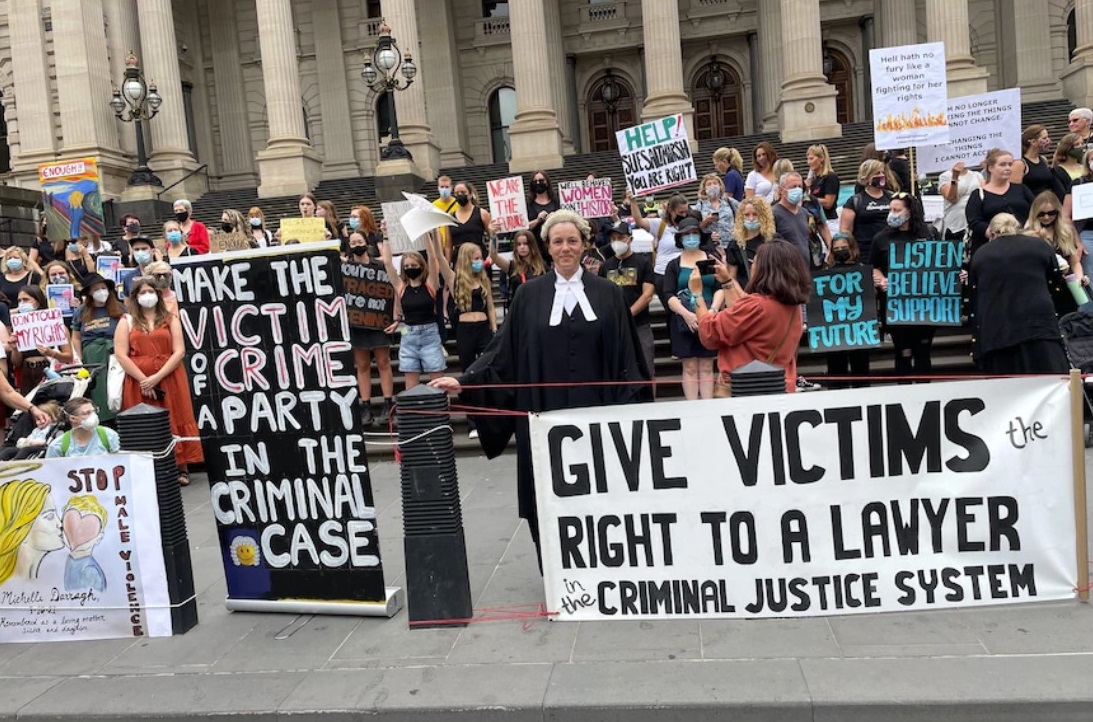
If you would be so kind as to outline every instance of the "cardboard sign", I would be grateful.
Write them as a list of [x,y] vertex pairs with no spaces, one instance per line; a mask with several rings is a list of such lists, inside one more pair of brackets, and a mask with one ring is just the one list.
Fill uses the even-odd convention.
[[889,248],[889,264],[886,309],[886,326],[914,325],[937,326],[961,326],[962,286],[959,276],[963,258],[963,242],[958,240],[924,240],[913,241],[894,241]]
[[382,262],[373,260],[370,264],[342,262],[343,287],[348,311],[350,327],[382,331],[393,323],[395,314],[395,292]]
[[514,176],[502,179],[487,181],[487,187],[490,213],[493,219],[501,224],[500,232],[505,233],[513,232],[528,228],[528,218],[527,205],[522,176]]
[[561,208],[571,210],[586,218],[600,218],[611,217],[615,210],[613,202],[613,189],[611,180],[607,178],[599,178],[590,180],[567,182],[558,183],[559,200]]
[[199,256],[173,262],[195,412],[201,437],[226,577],[229,608],[256,608],[256,601],[269,611],[296,611],[336,600],[341,613],[350,613],[356,602],[383,602],[386,597],[369,471],[360,421],[359,399],[337,241],[324,245],[301,245],[244,251],[218,258]]
[[[216,253],[231,252],[250,249],[252,247],[250,234],[239,232],[225,233],[218,230],[212,233],[210,237],[210,253]],[[282,238],[284,238],[284,232],[282,227]]]
[[871,266],[857,265],[813,272],[813,291],[807,303],[807,333],[810,350],[823,352],[852,350],[878,347],[881,343],[875,291]]
[[1066,378],[1027,377],[840,391],[587,408],[532,414],[529,418],[547,611],[559,620],[797,617],[951,608],[1075,599],[1079,578],[1076,537],[1073,448],[1082,441],[1071,431],[1069,391]]
[[917,148],[916,164],[919,173],[934,173],[951,169],[957,162],[962,161],[970,168],[981,165],[990,149],[997,147],[1010,151],[1015,157],[1020,157],[1022,150],[1020,138],[1022,133],[1020,88],[1014,88],[989,93],[952,98],[948,101],[947,114],[950,131],[949,143],[945,145],[922,145]]
[[398,255],[410,251],[424,251],[427,245],[425,237],[411,236],[400,220],[415,207],[411,201],[398,201],[382,203],[383,218],[386,222],[387,236],[385,241],[390,247],[393,255]]
[[628,187],[634,195],[646,195],[693,182],[698,179],[689,143],[687,130],[681,113],[622,130],[616,132],[617,142]]
[[13,538],[21,548],[13,567],[0,567],[0,642],[39,642],[171,636],[171,610],[160,530],[154,463],[150,456],[117,455],[58,458],[0,464],[0,507],[16,513],[16,519],[33,519],[21,528],[0,528],[0,537]]
[[307,218],[300,217],[296,218],[281,218],[279,228],[281,235],[280,243],[284,245],[291,240],[297,240],[301,243],[307,243],[320,242],[326,240],[326,227],[323,219],[317,217]]
[[949,132],[947,82],[944,43],[937,42],[921,44],[873,49],[869,52],[871,72],[874,126],[874,141],[877,149],[892,149],[913,146],[947,144],[950,140]]
[[69,343],[64,321],[62,310],[58,308],[36,309],[25,313],[11,313],[12,329],[17,341],[17,347],[19,351],[34,351],[39,345],[47,347],[59,347]]
[[48,284],[45,289],[49,308],[62,310],[62,315],[66,318],[71,318],[74,307],[78,305],[78,299],[76,298],[74,285],[70,284]]

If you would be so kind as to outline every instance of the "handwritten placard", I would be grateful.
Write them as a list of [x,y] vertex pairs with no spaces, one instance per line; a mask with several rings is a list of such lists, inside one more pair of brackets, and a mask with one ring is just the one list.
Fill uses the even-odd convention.
[[281,235],[281,243],[285,244],[291,240],[297,240],[303,243],[320,242],[326,240],[325,231],[325,221],[321,218],[315,217],[309,218],[298,217],[294,218],[281,218],[279,228]]
[[[210,252],[214,253],[231,252],[235,251],[246,250],[252,247],[251,241],[251,237],[247,234],[240,232],[225,233],[221,231],[216,231],[211,235],[210,242]],[[282,239],[285,239],[284,231],[282,226]],[[297,238],[297,236],[291,236],[291,238]]]
[[414,204],[410,201],[382,202],[383,217],[386,224],[387,234],[385,242],[390,246],[392,253],[396,255],[411,251],[420,251],[425,249],[426,242],[424,237],[418,238],[412,237],[402,223],[402,217],[414,208]]
[[945,145],[922,145],[917,148],[916,162],[919,173],[933,173],[948,170],[958,161],[963,161],[969,168],[980,165],[991,148],[1002,148],[1019,157],[1022,149],[1020,139],[1022,131],[1021,112],[1021,95],[1019,87],[982,94],[958,97],[949,100],[947,113],[950,130],[949,142]]
[[506,233],[524,229],[528,227],[527,207],[522,176],[517,176],[487,181],[487,187],[491,217],[501,223],[500,232]]
[[628,188],[636,195],[645,195],[693,182],[697,179],[696,171],[689,143],[687,129],[681,114],[677,114],[615,132]]
[[886,324],[890,326],[913,325],[936,326],[961,326],[961,284],[959,276],[962,262],[963,242],[954,240],[925,240],[895,241],[890,245],[886,314]]
[[69,342],[65,327],[62,309],[57,308],[46,308],[23,313],[15,313],[11,314],[12,329],[16,336],[18,351],[34,351],[38,346],[53,347],[63,346]]
[[814,272],[813,277],[813,292],[807,304],[807,331],[810,350],[820,352],[841,351],[877,347],[881,344],[878,324],[876,298],[871,266],[855,265]]
[[559,201],[561,208],[571,210],[586,218],[603,218],[612,216],[614,212],[612,183],[610,178],[598,178],[589,180],[565,182],[558,182]]
[[949,144],[948,102],[944,43],[930,43],[873,49],[869,52],[874,113],[874,140],[877,149],[905,148],[911,146]]
[[384,330],[394,322],[395,293],[382,261],[373,261],[369,263],[342,262],[343,284],[350,326],[370,330]]

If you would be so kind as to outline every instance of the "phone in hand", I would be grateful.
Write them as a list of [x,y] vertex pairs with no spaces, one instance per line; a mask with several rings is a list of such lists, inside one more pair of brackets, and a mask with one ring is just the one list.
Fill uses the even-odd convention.
[[716,261],[712,260],[701,260],[696,263],[696,267],[698,270],[700,275],[713,275]]

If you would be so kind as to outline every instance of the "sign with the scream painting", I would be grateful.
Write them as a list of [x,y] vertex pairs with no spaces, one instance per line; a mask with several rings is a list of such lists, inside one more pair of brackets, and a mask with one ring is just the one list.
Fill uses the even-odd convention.
[[171,610],[163,553],[153,459],[148,456],[118,455],[60,458],[0,463],[0,643],[62,641],[172,635]]
[[211,260],[195,257],[173,266],[187,352],[187,366],[205,458],[227,583],[229,608],[275,611],[324,610],[323,603],[338,602],[339,612],[353,614],[353,603],[383,603],[386,597],[370,478],[360,424],[357,384],[350,341],[349,311],[343,288],[342,264],[335,243],[244,251]]

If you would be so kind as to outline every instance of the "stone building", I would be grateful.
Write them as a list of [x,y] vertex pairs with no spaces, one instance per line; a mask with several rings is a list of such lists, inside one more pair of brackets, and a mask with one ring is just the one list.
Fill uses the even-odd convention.
[[786,140],[832,137],[844,123],[870,118],[868,49],[938,40],[946,43],[951,95],[1020,86],[1025,101],[1065,98],[1078,105],[1093,105],[1093,0],[381,0],[0,0],[0,83],[4,136],[0,149],[0,182],[35,188],[38,163],[98,155],[106,198],[132,198],[125,181],[135,164],[134,128],[115,119],[108,102],[131,49],[164,101],[146,133],[153,167],[166,186],[186,177],[164,197],[197,196],[205,189],[256,188],[263,197],[297,193],[321,180],[384,173],[379,151],[389,138],[388,94],[376,94],[360,78],[384,17],[403,51],[412,53],[420,72],[409,90],[394,93],[401,138],[413,153],[416,174],[430,178],[441,168],[507,161],[515,171],[558,166],[566,154],[614,149],[614,130],[671,112],[683,112],[697,139],[775,130]]

